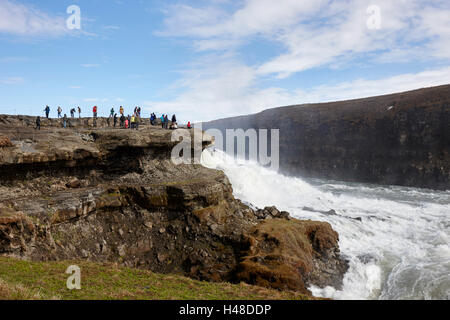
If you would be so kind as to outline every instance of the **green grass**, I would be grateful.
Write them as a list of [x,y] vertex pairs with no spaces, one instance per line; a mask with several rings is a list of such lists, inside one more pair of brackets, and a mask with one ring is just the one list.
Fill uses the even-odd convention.
[[[163,275],[144,270],[119,267],[113,264],[101,264],[83,261],[43,262],[29,262],[0,256],[0,300],[9,299],[43,299],[84,300],[168,300],[172,299],[187,300],[232,300],[236,299],[249,300],[271,300],[280,299],[289,300],[308,299],[308,297],[294,292],[283,292],[276,290],[242,284],[219,283],[203,282],[176,275]],[[67,279],[70,275],[64,273],[69,265],[78,265],[81,269],[81,290],[69,290],[66,286]]]

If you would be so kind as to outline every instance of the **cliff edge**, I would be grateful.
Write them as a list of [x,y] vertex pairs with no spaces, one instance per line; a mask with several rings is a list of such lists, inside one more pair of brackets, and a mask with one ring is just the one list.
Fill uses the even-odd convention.
[[[95,262],[117,262],[129,268],[141,268],[160,273],[172,273],[185,275],[195,279],[213,281],[242,282],[280,289],[293,290],[309,294],[307,287],[311,285],[340,287],[348,264],[339,253],[338,235],[328,223],[296,220],[274,208],[254,210],[233,197],[232,187],[223,172],[206,168],[197,164],[174,165],[169,157],[175,142],[171,141],[171,131],[143,124],[139,130],[114,129],[104,126],[95,128],[82,120],[70,129],[60,128],[60,121],[42,119],[42,130],[34,130],[33,118],[21,116],[0,116],[0,255],[36,261],[87,260]],[[214,139],[201,132],[202,136],[202,149],[212,144]],[[107,123],[100,118],[97,123]]]

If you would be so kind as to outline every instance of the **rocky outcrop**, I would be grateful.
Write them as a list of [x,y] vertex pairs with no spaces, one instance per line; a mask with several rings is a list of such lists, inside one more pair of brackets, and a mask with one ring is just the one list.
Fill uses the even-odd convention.
[[257,114],[230,118],[203,123],[203,130],[214,128],[225,133],[225,129],[280,129],[280,171],[289,175],[349,181],[443,189],[450,189],[450,85],[436,87],[389,95],[347,101],[289,106],[267,110]]
[[[304,292],[309,284],[324,285],[339,285],[346,270],[346,263],[338,252],[338,237],[328,224],[292,219],[287,212],[280,212],[275,208],[254,210],[233,197],[232,188],[224,172],[209,169],[197,164],[175,165],[169,158],[175,142],[171,141],[171,131],[149,126],[134,130],[83,127],[71,129],[44,127],[40,131],[28,126],[17,126],[18,120],[10,117],[2,117],[8,124],[0,128],[0,134],[12,142],[0,150],[0,254],[31,260],[64,260],[83,259],[100,262],[118,262],[129,267],[143,268],[162,273],[177,273],[208,281],[244,281],[275,288],[296,290]],[[201,149],[213,143],[211,136],[203,135]]]
[[347,263],[339,258],[339,250],[337,246],[338,234],[332,229],[330,224],[324,222],[277,219],[270,219],[258,224],[246,236],[249,248],[239,265],[238,278],[244,280],[249,283],[283,289],[299,290],[306,292],[306,285],[311,283],[323,287],[330,285],[340,289],[342,285],[342,275],[347,269]]

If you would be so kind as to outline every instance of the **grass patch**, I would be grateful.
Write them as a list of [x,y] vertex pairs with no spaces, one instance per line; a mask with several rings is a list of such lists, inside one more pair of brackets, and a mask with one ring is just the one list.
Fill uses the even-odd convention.
[[[286,291],[286,292],[243,284],[215,283],[198,281],[178,275],[166,275],[158,274],[145,270],[125,268],[112,264],[104,264],[81,261],[43,262],[32,262],[19,260],[12,258],[0,257],[0,299],[16,299],[20,300],[39,299],[86,300],[190,300],[297,300],[309,299],[308,297],[299,293]],[[66,286],[66,282],[69,275],[64,273],[69,265],[78,265],[81,269],[81,290],[69,290]]]

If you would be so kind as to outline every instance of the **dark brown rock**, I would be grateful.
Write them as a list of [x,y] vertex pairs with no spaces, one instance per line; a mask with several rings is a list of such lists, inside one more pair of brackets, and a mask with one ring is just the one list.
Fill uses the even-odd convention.
[[[342,286],[342,278],[348,267],[347,262],[339,256],[338,241],[338,235],[329,224],[324,222],[275,219],[263,221],[255,227],[246,236],[248,251],[244,253],[238,268],[237,279],[252,284],[286,290],[297,290],[310,294],[306,288],[310,283],[323,287],[331,285],[338,288]],[[328,269],[328,274],[322,271]]]

